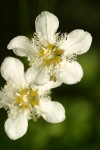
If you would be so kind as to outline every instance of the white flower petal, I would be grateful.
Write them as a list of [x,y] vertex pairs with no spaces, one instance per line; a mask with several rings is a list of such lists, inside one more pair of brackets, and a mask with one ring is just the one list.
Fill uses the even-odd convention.
[[33,83],[37,85],[41,85],[46,84],[49,80],[49,75],[47,74],[48,72],[49,71],[45,68],[41,66],[37,66],[39,67],[31,67],[27,70],[26,75],[26,79],[29,84],[32,84]]
[[83,76],[83,70],[80,64],[77,62],[76,61],[70,62],[63,61],[61,65],[60,75],[60,79],[62,79],[62,81],[66,84],[74,84],[80,81]]
[[52,101],[47,101],[43,102],[40,102],[40,106],[42,114],[42,116],[47,122],[54,123],[58,123],[64,121],[65,117],[65,110],[63,106],[58,102]]
[[5,130],[7,134],[10,139],[15,140],[21,137],[27,132],[28,124],[27,116],[26,112],[22,112],[24,113],[22,114],[23,113],[17,114],[14,116],[8,118],[5,123]]
[[14,51],[16,55],[21,56],[27,56],[27,57],[31,55],[32,54],[34,50],[34,46],[30,43],[30,41],[27,37],[23,36],[18,36],[14,38],[10,41],[10,42],[7,47],[9,49],[13,49],[13,51]]
[[60,48],[65,50],[65,55],[70,54],[76,53],[77,54],[82,54],[88,51],[90,47],[92,40],[92,35],[91,37],[90,33],[86,32],[85,31],[80,29],[75,29],[77,30],[74,30],[68,34],[67,39],[64,43],[61,44]]
[[54,42],[53,41],[53,36],[54,34],[57,30],[59,25],[59,21],[57,17],[54,15],[46,11],[43,12],[39,15],[37,17],[35,23],[36,31],[41,38],[40,41],[43,37],[44,39],[44,40],[50,43]]
[[5,58],[1,66],[1,74],[4,79],[8,82],[14,84],[15,86],[19,86],[24,87],[25,85],[24,69],[23,63],[19,60],[19,59],[11,57],[6,57],[8,58]]
[[62,83],[63,82],[59,80],[55,82],[51,81],[49,81],[45,84],[41,86],[37,86],[37,87],[41,94],[43,93],[44,90],[44,92],[53,88],[55,88],[61,85]]

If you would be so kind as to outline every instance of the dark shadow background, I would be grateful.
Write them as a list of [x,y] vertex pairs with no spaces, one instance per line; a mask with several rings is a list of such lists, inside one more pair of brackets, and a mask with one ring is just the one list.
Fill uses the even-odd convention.
[[[15,141],[10,140],[7,136],[4,130],[4,123],[7,117],[6,113],[2,108],[0,111],[0,149],[3,150],[9,149],[12,150],[17,149],[22,150],[52,150],[66,150],[100,150],[100,55],[100,18],[100,2],[96,0],[1,0],[0,3],[0,65],[3,60],[6,56],[11,56],[18,57],[11,51],[7,50],[7,45],[12,38],[19,35],[24,35],[30,37],[35,32],[35,28],[34,24],[36,16],[42,11],[46,10],[49,11],[57,16],[60,22],[60,25],[58,31],[65,32],[69,32],[75,29],[83,29],[91,33],[93,37],[93,42],[91,47],[89,51],[85,54],[78,56],[78,60],[82,66],[84,71],[84,76],[80,83],[73,85],[63,85],[57,88],[52,90],[52,100],[58,101],[62,103],[66,110],[66,119],[64,122],[57,124],[50,124],[46,122],[41,118],[36,122],[29,121],[29,125],[28,132],[22,138]],[[4,83],[3,77],[0,77],[1,87]],[[24,60],[22,57],[21,59],[23,62]]]

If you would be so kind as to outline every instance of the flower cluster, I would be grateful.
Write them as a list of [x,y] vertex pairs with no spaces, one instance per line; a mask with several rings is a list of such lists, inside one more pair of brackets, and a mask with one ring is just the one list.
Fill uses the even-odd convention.
[[86,52],[89,50],[92,40],[92,36],[87,32],[83,30],[79,29],[74,30],[68,34],[66,33],[62,34],[56,32],[58,28],[59,24],[58,18],[54,15],[46,11],[45,11],[38,15],[35,22],[36,31],[31,40],[24,36],[17,36],[11,40],[7,47],[9,50],[13,50],[14,53],[19,56],[28,58],[29,66],[25,73],[23,63],[18,59],[13,57],[9,57],[5,58],[1,65],[1,73],[2,77],[6,80],[6,85],[1,89],[0,94],[0,108],[4,107],[7,111],[8,115],[8,118],[5,123],[5,130],[7,134],[11,139],[15,140],[21,137],[26,133],[28,126],[28,122],[31,118],[35,121],[41,116],[48,122],[53,123],[57,123],[62,122],[65,118],[65,110],[63,106],[58,102],[51,100],[50,92],[51,94],[51,89],[59,86],[63,83],[68,84],[74,84],[80,81],[83,75],[83,71],[81,65],[77,61],[77,56]]

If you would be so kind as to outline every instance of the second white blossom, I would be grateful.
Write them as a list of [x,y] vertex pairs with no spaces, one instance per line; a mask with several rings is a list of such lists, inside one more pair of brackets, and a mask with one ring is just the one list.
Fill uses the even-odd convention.
[[[41,116],[48,122],[53,123],[57,123],[62,122],[65,118],[65,110],[63,106],[58,102],[54,101],[51,101],[50,93],[49,88],[51,87],[51,83],[50,86],[48,84],[43,87],[39,86],[37,86],[33,83],[31,81],[31,73],[30,75],[24,72],[24,67],[22,62],[18,59],[11,57],[6,57],[1,66],[1,74],[3,78],[8,82],[0,92],[0,108],[4,107],[7,111],[8,115],[8,118],[5,123],[5,130],[7,134],[11,139],[15,140],[21,137],[26,133],[28,126],[28,120],[32,119],[35,121]],[[30,81],[29,79],[30,77]]]

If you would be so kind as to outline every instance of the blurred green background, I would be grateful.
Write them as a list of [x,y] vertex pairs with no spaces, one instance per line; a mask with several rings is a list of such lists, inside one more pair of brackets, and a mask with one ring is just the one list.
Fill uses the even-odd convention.
[[[100,2],[96,0],[0,0],[0,64],[6,56],[11,56],[18,57],[11,51],[7,51],[7,45],[12,38],[19,35],[24,35],[30,37],[35,30],[34,22],[36,17],[40,12],[45,10],[49,11],[54,14],[59,18],[60,24],[58,31],[70,33],[69,32],[75,29],[83,29],[91,33],[93,37],[93,42],[89,51],[85,54],[78,56],[78,60],[82,66],[84,71],[84,75],[82,80],[78,84],[72,85],[63,85],[57,88],[52,90],[52,100],[58,101],[62,103],[66,110],[66,119],[64,122],[57,124],[52,124],[48,123],[41,118],[37,122],[29,121],[29,125],[28,132],[21,138],[15,141],[10,140],[7,136],[4,130],[4,123],[7,117],[6,111],[2,109],[0,111],[0,149],[4,150],[8,149],[13,150],[57,150],[100,150],[100,55],[100,38],[99,40],[100,32]],[[4,86],[4,81],[2,77],[0,77],[0,86]],[[24,61],[24,59],[21,60]]]

